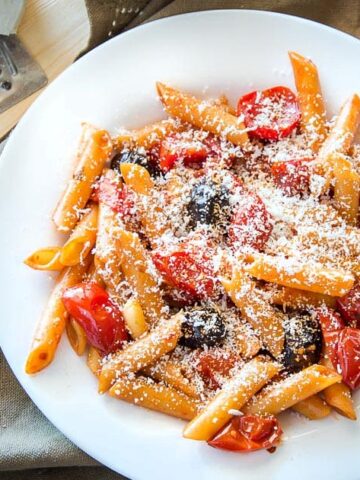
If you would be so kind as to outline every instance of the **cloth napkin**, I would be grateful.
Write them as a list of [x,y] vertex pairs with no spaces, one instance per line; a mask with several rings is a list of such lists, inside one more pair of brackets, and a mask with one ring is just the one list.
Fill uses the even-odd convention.
[[[0,351],[0,480],[7,480],[120,480],[125,478],[99,465],[69,441],[48,421],[31,401],[11,372],[3,356]],[[201,10],[229,8],[266,10],[291,14],[311,19],[334,27],[356,36],[360,37],[360,0],[206,0],[202,1],[182,0],[85,0],[90,24],[90,36],[87,48],[82,54],[123,31],[149,21],[177,14]]]

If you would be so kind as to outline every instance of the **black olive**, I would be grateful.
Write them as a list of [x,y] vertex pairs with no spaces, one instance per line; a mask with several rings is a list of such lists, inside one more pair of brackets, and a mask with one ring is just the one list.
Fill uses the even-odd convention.
[[131,163],[139,165],[147,169],[151,176],[155,177],[159,175],[160,171],[157,167],[153,161],[151,161],[147,155],[139,152],[138,150],[127,150],[123,152],[118,154],[117,154],[112,158],[111,163],[111,169],[118,171],[120,174],[120,165],[123,163]]
[[182,336],[179,343],[193,349],[204,347],[205,345],[210,347],[221,343],[226,334],[225,326],[222,318],[219,312],[215,308],[207,306],[208,307],[195,307],[184,312],[184,320],[182,324]]
[[282,356],[282,362],[285,368],[290,371],[295,371],[300,370],[313,364],[318,362],[320,358],[322,343],[322,337],[320,328],[316,320],[306,313],[289,314],[283,323],[285,336],[284,350]]
[[228,189],[223,185],[205,177],[195,184],[191,192],[190,199],[187,207],[191,220],[191,225],[194,226],[198,223],[210,225],[221,224],[225,223],[228,215],[229,195]]

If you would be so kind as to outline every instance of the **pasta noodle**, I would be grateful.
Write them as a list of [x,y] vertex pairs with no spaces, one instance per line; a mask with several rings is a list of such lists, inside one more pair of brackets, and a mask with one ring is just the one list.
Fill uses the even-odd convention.
[[182,316],[178,314],[166,321],[161,322],[147,335],[132,343],[123,350],[119,350],[110,358],[106,360],[102,368],[99,380],[99,392],[103,393],[108,390],[117,376],[136,372],[153,363],[165,354],[173,350],[176,346],[181,333],[181,320]]
[[79,219],[79,215],[82,209],[84,209],[92,191],[92,187],[97,177],[101,174],[106,162],[109,158],[112,152],[112,143],[108,133],[103,130],[97,130],[92,126],[88,124],[83,124],[83,130],[77,157],[77,164],[73,175],[53,214],[53,219],[56,226],[59,231],[68,232],[74,228]]
[[190,420],[196,415],[197,409],[197,405],[195,401],[182,393],[170,387],[152,382],[148,379],[139,377],[135,380],[119,379],[110,390],[110,395],[134,404],[140,406],[186,420]]
[[275,415],[297,404],[301,401],[315,394],[336,383],[341,381],[341,376],[337,374],[332,370],[320,365],[312,365],[299,372],[269,386],[252,399],[244,406],[243,411],[246,414],[261,415]]
[[308,134],[310,141],[311,148],[316,153],[319,149],[321,144],[324,140],[326,135],[326,129],[325,125],[326,119],[326,115],[324,102],[321,90],[317,67],[308,59],[295,52],[289,52],[289,57],[292,65],[298,96],[301,113],[301,122],[303,130]]
[[27,359],[25,368],[26,373],[33,374],[38,372],[50,364],[54,357],[59,342],[66,325],[67,313],[61,299],[62,294],[66,288],[72,286],[81,281],[86,272],[90,259],[81,264],[67,268],[61,273],[56,285],[51,294],[44,312],[37,326],[30,352]]
[[229,421],[232,415],[228,412],[233,409],[240,410],[245,403],[273,377],[278,371],[278,366],[274,363],[257,357],[244,365],[239,374],[229,381],[217,395],[210,402],[185,428],[183,434],[185,438],[196,440],[210,440],[216,433],[220,429]]
[[223,135],[230,141],[237,145],[245,146],[248,142],[248,138],[245,127],[240,119],[228,113],[223,109],[199,100],[192,96],[181,92],[158,82],[157,87],[158,93],[167,113],[185,122],[192,124],[197,127],[218,135]]

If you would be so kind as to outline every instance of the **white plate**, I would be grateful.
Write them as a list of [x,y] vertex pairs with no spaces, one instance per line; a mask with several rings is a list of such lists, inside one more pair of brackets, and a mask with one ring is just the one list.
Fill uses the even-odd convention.
[[360,41],[321,25],[293,17],[263,12],[234,10],[205,12],[174,17],[145,25],[108,42],[78,61],[48,87],[23,118],[9,140],[2,157],[0,176],[1,259],[0,280],[2,296],[1,329],[1,345],[14,372],[30,396],[47,417],[78,446],[107,466],[134,479],[233,479],[241,477],[250,480],[267,478],[289,480],[312,478],[359,480],[360,462],[358,451],[360,443],[359,423],[333,417],[317,422],[311,422],[293,415],[285,415],[283,425],[288,439],[273,455],[263,452],[245,455],[222,452],[181,437],[182,422],[96,394],[96,382],[81,358],[75,357],[64,338],[54,362],[47,370],[33,377],[25,376],[23,368],[36,321],[40,315],[52,286],[49,275],[31,271],[21,263],[30,252],[43,245],[52,245],[59,240],[50,223],[50,215],[69,173],[81,121],[85,120],[114,131],[119,126],[135,127],[163,117],[153,84],[158,79],[205,96],[227,93],[234,102],[239,95],[252,89],[281,84],[294,86],[286,51],[295,50],[313,58],[319,68],[324,92],[330,113],[336,112],[341,102],[360,87]]

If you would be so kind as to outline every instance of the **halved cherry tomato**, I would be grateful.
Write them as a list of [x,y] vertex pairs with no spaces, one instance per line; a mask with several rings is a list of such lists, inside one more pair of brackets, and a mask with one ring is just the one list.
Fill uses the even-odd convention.
[[112,210],[125,216],[130,215],[134,208],[134,196],[132,191],[124,183],[121,187],[114,179],[114,181],[106,177],[102,177],[99,183],[98,192],[98,199],[108,205]]
[[84,282],[76,285],[65,290],[62,296],[63,303],[68,313],[78,321],[85,331],[89,342],[94,347],[99,349],[102,353],[107,354],[121,348],[123,342],[128,339],[123,316],[119,308],[110,298],[106,291],[94,282]]
[[230,225],[228,230],[228,234],[230,242],[235,248],[250,247],[259,250],[263,249],[271,234],[272,230],[272,226],[268,212],[261,198],[255,194],[244,193],[230,221]]
[[204,298],[211,297],[214,293],[215,285],[214,275],[210,267],[208,258],[204,255],[201,262],[199,256],[187,251],[176,251],[168,254],[154,251],[152,258],[155,266],[162,275],[164,279],[168,284],[181,290],[191,295],[195,298]]
[[316,309],[316,317],[320,324],[322,331],[322,333],[342,330],[345,326],[345,323],[340,314],[334,310],[328,307],[323,306],[323,307]]
[[165,173],[172,169],[178,161],[182,161],[185,166],[189,166],[195,168],[200,168],[210,152],[210,148],[201,142],[191,139],[188,134],[177,134],[168,137],[161,143],[159,157],[159,165],[161,170]]
[[316,310],[316,317],[320,324],[322,332],[325,349],[326,354],[330,360],[334,368],[337,370],[338,362],[338,354],[337,356],[338,344],[339,333],[345,326],[345,324],[339,313],[332,309],[324,306]]
[[216,448],[233,451],[239,451],[248,452],[263,449],[270,449],[272,452],[275,447],[279,445],[283,431],[278,420],[274,417],[265,418],[253,415],[235,416],[212,440],[208,441],[209,445]]
[[310,175],[309,162],[311,159],[304,158],[304,159],[291,160],[282,162],[276,162],[271,165],[271,172],[275,185],[283,191],[286,195],[291,196],[307,193],[309,191],[310,183]]
[[337,307],[342,316],[345,320],[348,325],[356,328],[360,328],[360,283],[358,283],[343,297],[339,298],[337,301]]
[[249,134],[255,137],[265,140],[277,140],[289,136],[294,129],[298,126],[300,119],[300,113],[297,100],[295,95],[289,88],[282,86],[278,86],[262,91],[254,91],[243,96],[239,99],[237,107],[237,115],[244,115],[244,122],[246,127],[250,129]]
[[208,350],[200,353],[197,360],[196,369],[207,384],[210,389],[217,389],[221,386],[216,378],[217,374],[223,376],[227,376],[232,368],[236,365],[237,357],[231,352],[227,352],[223,350],[217,351],[219,350],[214,351]]
[[337,348],[338,362],[344,382],[353,390],[360,387],[360,330],[354,328],[346,327],[338,333],[338,346]]

